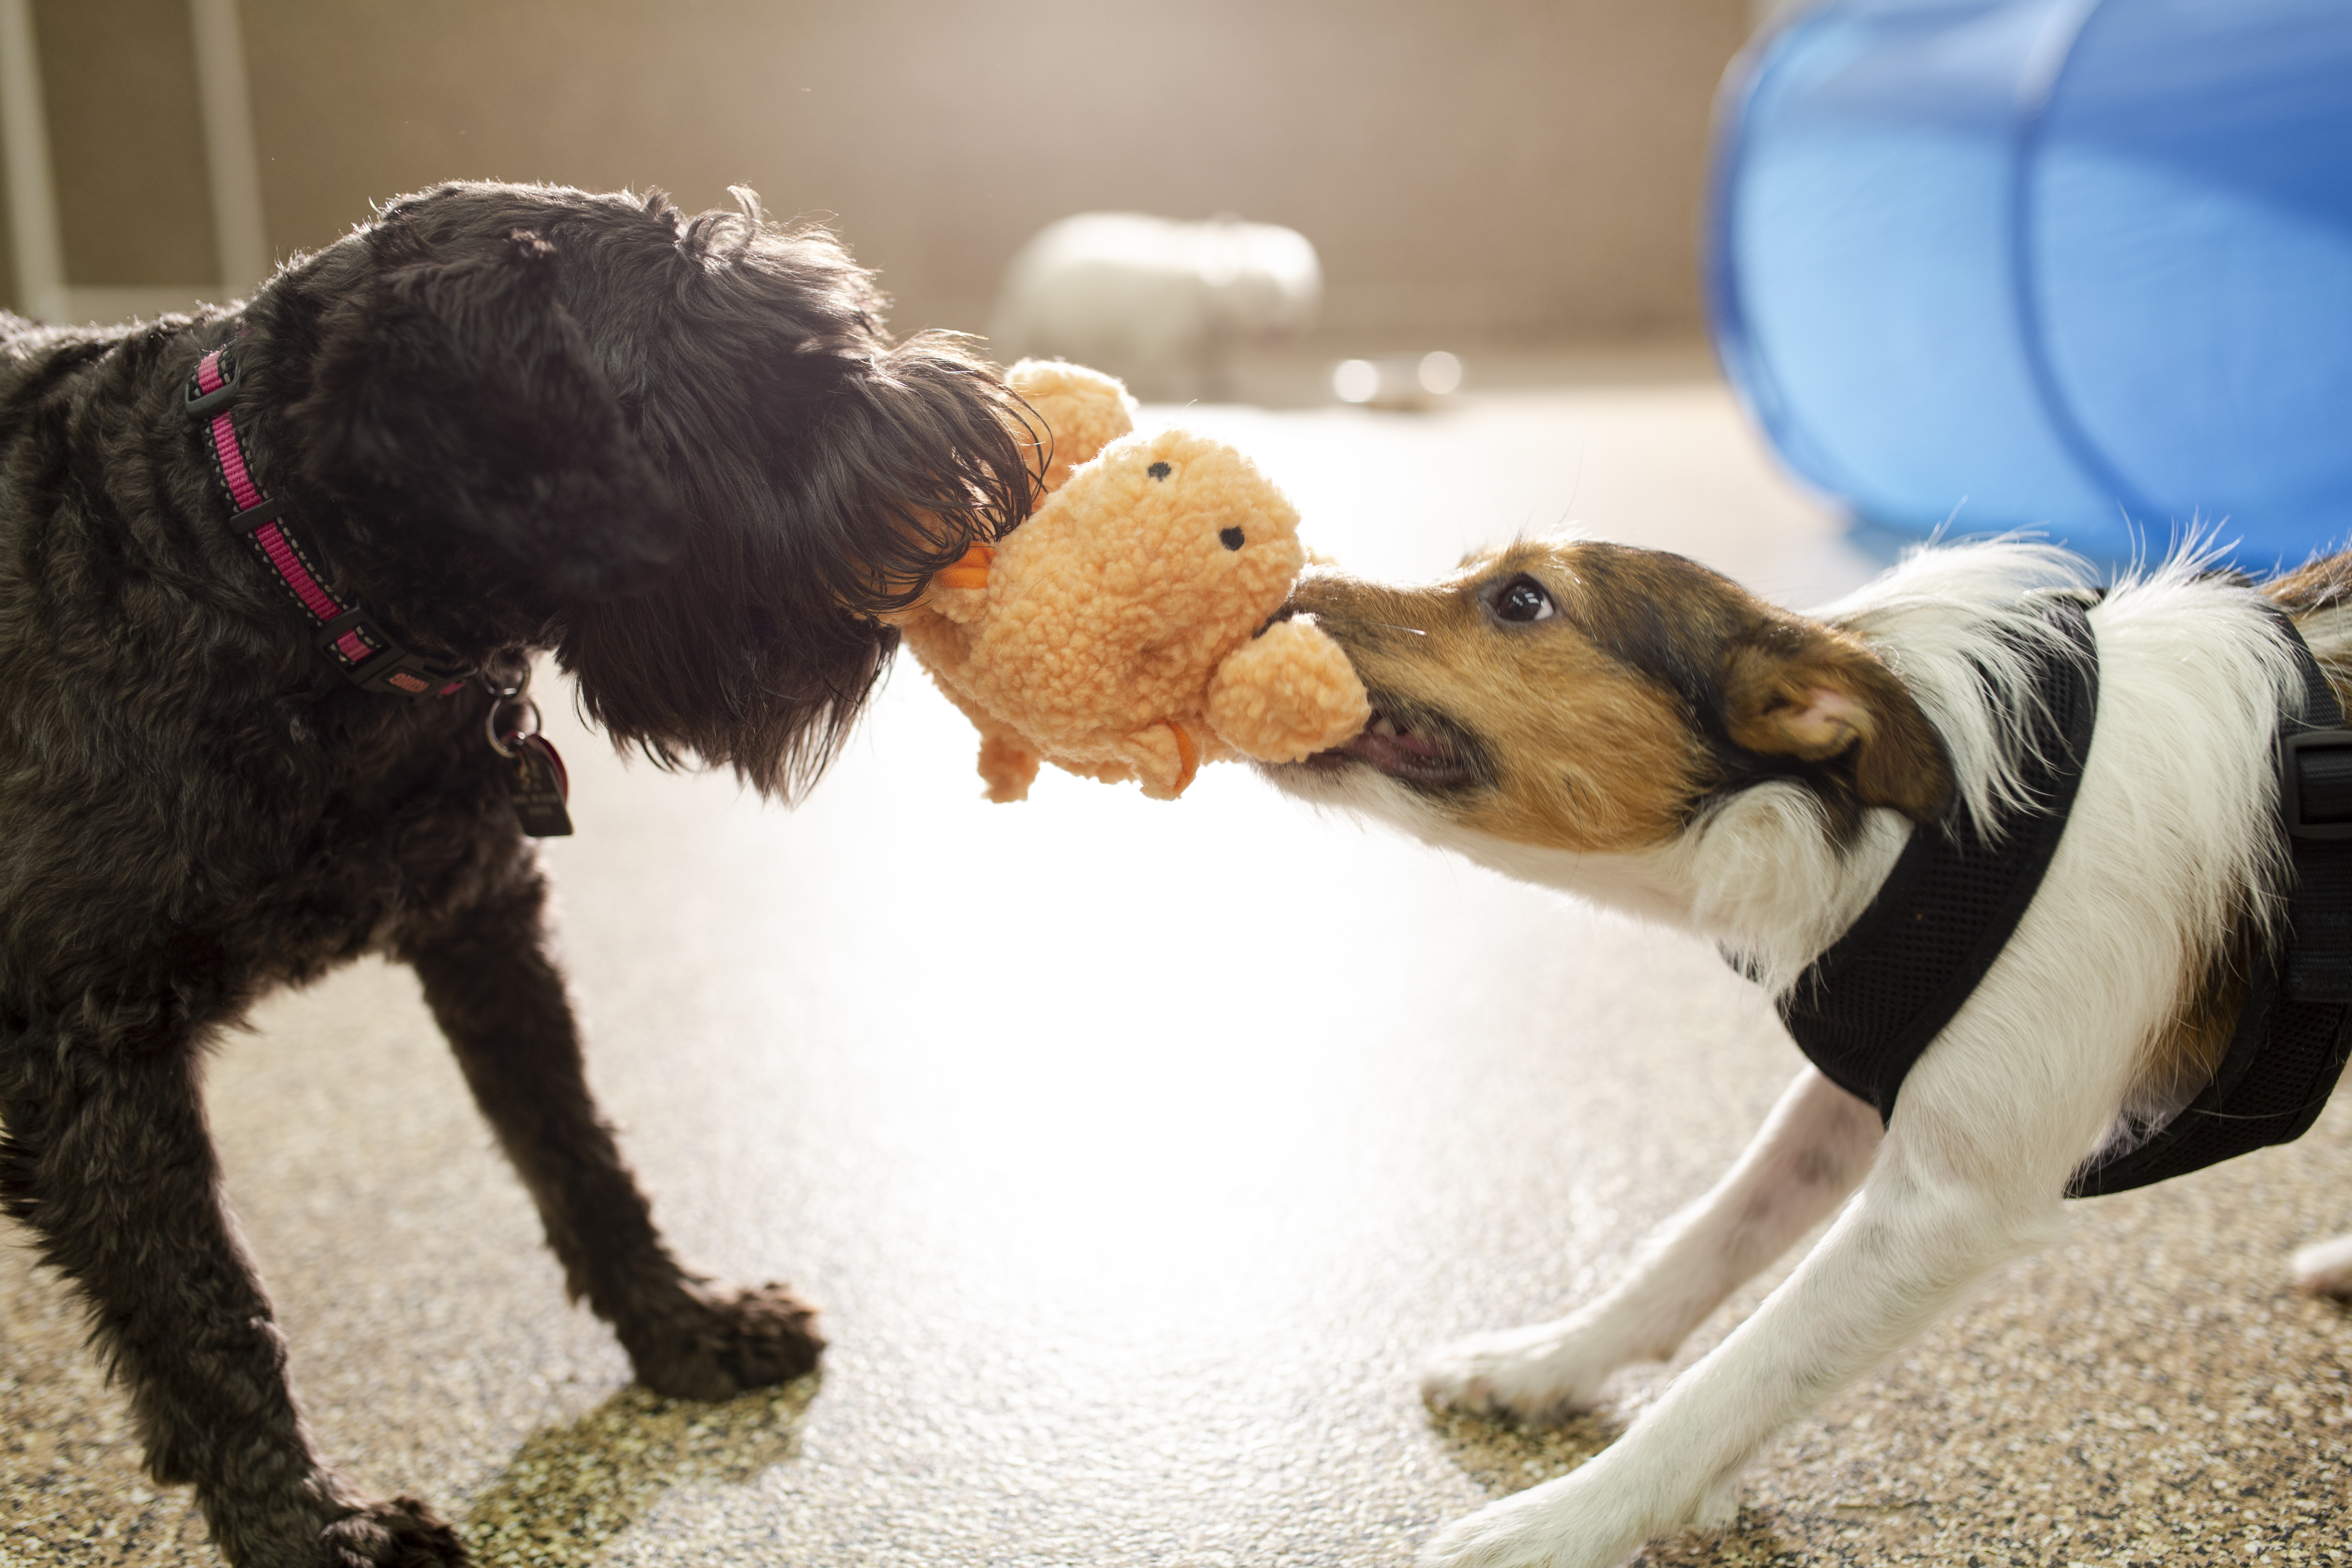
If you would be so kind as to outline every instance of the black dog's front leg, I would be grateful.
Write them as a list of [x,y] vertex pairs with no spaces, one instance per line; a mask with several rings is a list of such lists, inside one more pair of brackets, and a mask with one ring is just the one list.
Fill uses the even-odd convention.
[[466,1561],[456,1536],[415,1499],[371,1502],[352,1495],[315,1456],[286,1376],[286,1348],[262,1286],[224,1206],[217,1161],[204,1121],[194,1046],[184,1037],[155,1041],[151,1019],[169,1009],[161,1002],[72,1029],[40,1020],[0,1041],[0,1203],[35,1232],[41,1258],[78,1286],[88,1303],[96,1338],[127,1390],[152,1476],[163,1484],[192,1483],[222,1555],[239,1568],[445,1568]]
[[470,909],[406,952],[479,1106],[537,1204],[548,1241],[565,1269],[569,1290],[613,1325],[642,1383],[665,1394],[714,1400],[813,1370],[824,1342],[814,1330],[814,1310],[780,1284],[729,1290],[686,1272],[669,1254],[586,1086],[572,1014],[561,973],[549,954],[541,918],[544,889],[533,873],[517,886]]

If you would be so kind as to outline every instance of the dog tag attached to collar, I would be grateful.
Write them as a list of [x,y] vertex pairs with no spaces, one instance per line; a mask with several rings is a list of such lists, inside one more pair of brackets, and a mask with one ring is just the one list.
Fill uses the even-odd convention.
[[543,735],[533,733],[509,738],[509,752],[501,758],[501,767],[509,800],[524,834],[534,838],[571,836],[574,830],[567,810],[568,777],[560,755]]
[[499,761],[500,775],[521,831],[534,838],[572,836],[573,829],[568,812],[568,774],[555,748],[540,731],[540,715],[536,703],[527,696],[528,673],[519,687],[497,689],[486,724],[486,738]]

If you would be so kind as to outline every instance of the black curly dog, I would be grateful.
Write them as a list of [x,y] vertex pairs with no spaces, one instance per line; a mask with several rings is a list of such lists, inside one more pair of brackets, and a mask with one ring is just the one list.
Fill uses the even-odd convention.
[[[544,888],[485,720],[533,650],[553,649],[593,721],[663,762],[720,765],[787,799],[824,770],[894,644],[875,615],[908,602],[928,574],[1027,513],[1034,480],[1006,422],[1015,405],[988,366],[950,337],[887,338],[871,281],[823,231],[771,226],[756,207],[687,219],[663,198],[457,184],[395,202],[373,224],[282,270],[243,307],[115,330],[43,330],[0,316],[0,1199],[82,1293],[161,1482],[192,1484],[223,1554],[236,1565],[454,1564],[464,1549],[421,1502],[361,1497],[312,1451],[268,1299],[227,1215],[199,1095],[201,1053],[264,994],[373,952],[409,963],[484,1114],[535,1200],[572,1292],[610,1322],[647,1386],[712,1399],[809,1371],[822,1348],[811,1310],[782,1287],[719,1288],[671,1257],[584,1084],[575,1024],[541,920]],[[324,627],[256,539],[281,542],[343,620]],[[219,456],[208,431],[226,411],[236,452]]]

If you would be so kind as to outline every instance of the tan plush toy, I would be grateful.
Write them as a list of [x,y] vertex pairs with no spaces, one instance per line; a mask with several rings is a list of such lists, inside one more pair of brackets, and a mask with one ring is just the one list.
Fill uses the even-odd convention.
[[1368,699],[1342,650],[1307,618],[1270,622],[1305,563],[1296,513],[1276,488],[1234,447],[1183,430],[1132,434],[1131,404],[1114,379],[1063,363],[1022,362],[1006,377],[1048,428],[1033,434],[1044,457],[1045,500],[1018,528],[936,575],[921,601],[896,617],[909,647],[982,732],[981,773],[994,801],[1024,799],[1042,757],[1072,773],[1112,782],[1136,777],[1151,798],[1176,799],[1204,762],[1246,756],[1271,762],[1296,762],[1359,733],[1370,716]]

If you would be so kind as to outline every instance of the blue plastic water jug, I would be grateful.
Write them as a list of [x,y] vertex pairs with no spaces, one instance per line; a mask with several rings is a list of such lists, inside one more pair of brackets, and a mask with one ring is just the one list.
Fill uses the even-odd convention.
[[1757,43],[1733,68],[1721,101],[1707,255],[1711,314],[1724,369],[1788,464],[1867,521],[1914,532],[2036,527],[2097,555],[2159,552],[2192,522],[2218,527],[2245,565],[2293,563],[2352,533],[2352,0],[1845,0],[1812,10]]

